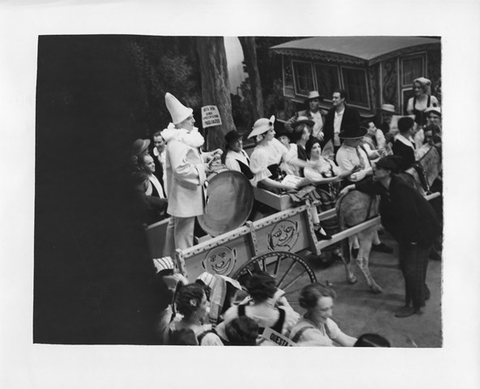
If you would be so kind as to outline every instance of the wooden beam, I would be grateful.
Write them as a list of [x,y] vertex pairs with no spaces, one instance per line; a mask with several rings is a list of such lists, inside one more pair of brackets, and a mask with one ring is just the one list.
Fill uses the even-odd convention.
[[367,221],[345,230],[332,236],[332,239],[328,240],[323,240],[318,243],[316,247],[321,250],[344,239],[354,235],[363,230],[376,226],[380,224],[380,215],[374,218]]

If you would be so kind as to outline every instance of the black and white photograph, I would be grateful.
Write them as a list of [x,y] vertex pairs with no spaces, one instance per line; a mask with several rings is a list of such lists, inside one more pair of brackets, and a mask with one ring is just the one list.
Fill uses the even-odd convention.
[[[183,327],[194,330],[198,344],[205,331],[221,331],[219,345],[231,343],[224,330],[230,318],[238,318],[238,305],[258,306],[244,316],[258,317],[259,338],[264,328],[276,326],[279,334],[302,343],[334,346],[337,337],[324,332],[339,326],[349,335],[348,345],[365,333],[383,337],[392,347],[441,347],[441,302],[442,212],[441,39],[437,37],[386,36],[364,37],[196,37],[98,36],[39,36],[36,112],[34,343],[172,344],[171,336]],[[181,311],[182,284],[199,283],[206,288],[208,315]],[[314,319],[316,312],[301,316],[306,307],[300,300],[304,293],[327,297],[328,315]],[[265,277],[258,287],[272,281],[278,290],[266,290],[255,299],[248,286],[257,272]],[[303,337],[294,335],[308,323],[310,329]],[[319,288],[308,292],[308,286],[317,283]],[[283,304],[287,318],[280,320]],[[406,181],[415,191],[401,187]],[[202,293],[194,301],[200,308]],[[290,176],[300,179],[287,183]],[[333,295],[337,303],[333,314]]]
[[[72,1],[0,2],[3,29],[0,74],[4,118],[2,127],[3,193],[2,304],[4,355],[0,379],[9,387],[132,387],[239,386],[234,377],[242,375],[250,387],[323,385],[373,387],[476,387],[480,378],[473,368],[478,362],[478,282],[478,261],[474,244],[478,235],[478,135],[465,119],[478,103],[474,86],[478,84],[478,26],[479,6],[468,2],[471,14],[445,1],[435,10],[421,2],[418,16],[372,3],[354,6],[340,24],[341,10],[302,1],[289,13],[290,2],[262,5],[233,3],[232,10],[217,1],[185,5],[127,1],[81,2]],[[307,7],[332,14],[332,19],[315,28]],[[471,28],[472,44],[458,30],[462,24]]]

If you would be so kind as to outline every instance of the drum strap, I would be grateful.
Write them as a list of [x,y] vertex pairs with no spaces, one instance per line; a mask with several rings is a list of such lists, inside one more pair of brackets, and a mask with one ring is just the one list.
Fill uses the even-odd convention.
[[279,176],[279,164],[273,164],[269,166],[268,165],[268,170],[271,172],[272,176],[270,178],[274,180],[276,180]]
[[244,163],[238,160],[237,161],[238,163],[242,172],[249,180],[253,179],[254,175],[251,171],[249,167]]

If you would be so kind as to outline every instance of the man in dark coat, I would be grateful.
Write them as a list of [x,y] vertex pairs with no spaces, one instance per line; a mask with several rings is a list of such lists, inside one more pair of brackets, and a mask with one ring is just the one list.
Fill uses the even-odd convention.
[[347,95],[345,90],[339,89],[333,92],[332,100],[333,106],[328,112],[325,119],[324,131],[324,138],[322,144],[322,149],[329,140],[332,140],[335,152],[339,149],[341,142],[339,137],[339,133],[349,127],[359,128],[361,123],[359,112],[354,108],[346,104],[346,99]]
[[386,230],[390,232],[399,244],[399,254],[400,264],[405,281],[405,305],[396,313],[395,317],[407,317],[417,313],[421,313],[421,307],[425,305],[425,300],[429,298],[430,292],[425,282],[429,256],[428,254],[435,239],[441,234],[441,227],[434,210],[428,202],[416,189],[394,173],[399,171],[401,161],[398,156],[388,156],[379,160],[374,167],[373,180],[369,180],[349,186],[343,189],[341,194],[354,189],[373,195],[381,195],[380,208],[381,221]]
[[398,155],[402,158],[402,162],[400,168],[402,170],[406,170],[413,166],[416,160],[415,153],[415,143],[413,137],[414,133],[414,129],[415,123],[413,119],[409,117],[403,117],[398,120],[398,125],[399,133],[396,138],[393,144],[392,149],[394,155]]
[[166,144],[161,134],[161,130],[154,132],[153,139],[153,146],[150,150],[150,155],[153,157],[155,165],[155,175],[161,184],[163,189],[163,197],[167,198],[166,197],[167,193],[165,186],[165,168],[166,148]]
[[398,128],[400,133],[397,135],[392,147],[393,154],[401,157],[400,170],[404,171],[412,167],[417,171],[422,187],[427,192],[431,191],[422,166],[416,162],[416,156],[417,158],[415,142],[413,136],[415,133],[415,121],[410,117],[403,117],[398,120]]

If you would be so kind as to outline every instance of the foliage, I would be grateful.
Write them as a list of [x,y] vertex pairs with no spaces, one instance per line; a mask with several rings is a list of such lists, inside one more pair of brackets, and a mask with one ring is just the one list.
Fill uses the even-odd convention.
[[[167,91],[173,94],[186,105],[193,108],[195,118],[199,121],[200,117],[199,110],[202,105],[200,72],[195,47],[196,42],[194,37],[145,37],[138,36],[127,38],[126,49],[130,59],[137,72],[136,76],[140,81],[138,86],[142,91],[143,100],[138,103],[141,108],[141,117],[137,119],[144,129],[145,137],[149,137],[157,130],[166,127],[170,121],[170,117],[164,103],[164,96]],[[256,37],[257,62],[261,81],[265,115],[271,115],[284,110],[287,103],[283,97],[282,82],[282,63],[280,57],[269,52],[269,48],[275,45],[303,37]],[[253,123],[253,109],[251,105],[252,97],[248,78],[240,86],[243,98],[232,95],[232,116],[238,131],[248,133]]]
[[145,137],[149,137],[156,130],[166,127],[171,119],[164,102],[164,96],[167,91],[171,93],[186,105],[191,107],[195,110],[200,108],[201,104],[200,77],[195,65],[196,58],[193,49],[194,41],[185,37],[134,37],[127,44],[126,48],[134,65],[144,93],[143,108],[143,113],[142,117],[145,128]]
[[[251,128],[253,124],[253,119],[252,108],[250,103],[250,99],[244,98],[242,99],[239,95],[235,95],[231,94],[232,110],[232,117],[238,132],[243,135],[249,133]],[[243,96],[245,96],[245,93],[250,93],[249,88],[249,84],[244,82],[241,87]]]
[[[288,111],[287,116],[291,110],[290,103],[283,96],[282,67],[281,57],[270,53],[269,48],[282,43],[298,39],[303,39],[303,37],[256,37],[255,40],[256,45],[257,63],[261,81],[265,116],[275,115],[280,111]],[[248,77],[241,85],[241,91],[248,108],[252,113],[252,107],[249,103],[251,94]],[[245,64],[244,69],[246,72]]]

